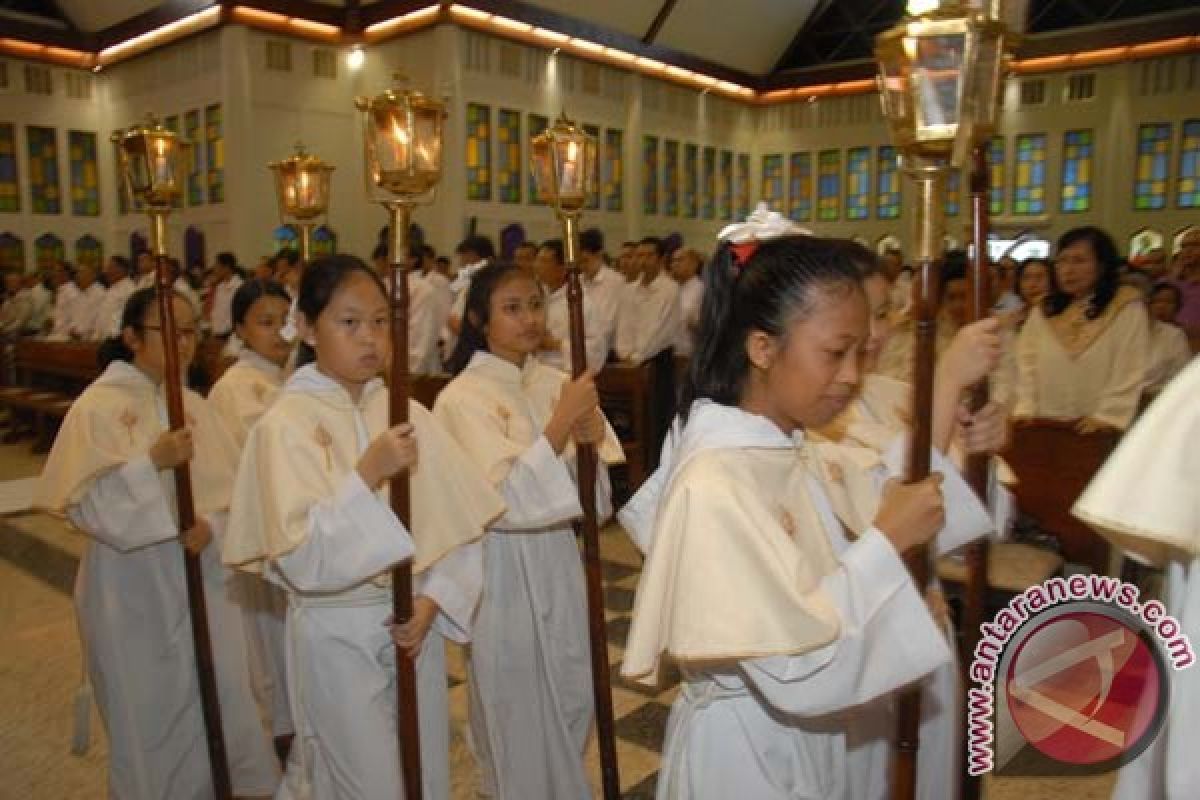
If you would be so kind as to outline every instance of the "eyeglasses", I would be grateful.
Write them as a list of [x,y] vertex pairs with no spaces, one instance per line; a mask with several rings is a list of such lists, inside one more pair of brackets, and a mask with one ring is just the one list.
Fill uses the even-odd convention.
[[[199,335],[197,329],[193,328],[176,328],[175,331],[176,335],[181,338],[195,338]],[[164,329],[160,326],[145,325],[144,329],[148,330],[161,331]]]

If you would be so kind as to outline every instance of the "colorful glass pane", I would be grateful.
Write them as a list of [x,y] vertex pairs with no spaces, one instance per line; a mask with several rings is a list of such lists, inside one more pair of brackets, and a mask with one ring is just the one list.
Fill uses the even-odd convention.
[[186,185],[187,197],[189,206],[201,206],[204,202],[203,165],[203,150],[200,138],[200,114],[198,110],[190,110],[184,114],[184,140],[191,144],[190,151],[190,162]]
[[337,245],[337,235],[326,225],[321,225],[314,230],[311,237],[311,249],[314,257],[328,256],[336,253]]
[[962,169],[951,169],[946,173],[944,204],[944,211],[947,216],[954,216],[960,214],[962,199]]
[[77,216],[100,216],[100,198],[97,157],[97,138],[94,132],[70,131],[68,135],[72,213]]
[[605,200],[605,208],[610,211],[621,211],[623,207],[623,131],[608,128],[605,132],[604,153],[602,162],[603,176],[603,192]]
[[704,219],[711,219],[715,218],[716,202],[716,151],[714,147],[708,146],[703,149],[702,159],[701,188],[701,214]]
[[501,203],[519,204],[521,200],[521,179],[523,172],[521,128],[521,112],[500,108],[497,112],[496,137],[496,170],[497,198]]
[[995,136],[990,140],[987,155],[988,159],[990,191],[989,198],[989,213],[995,215],[1004,214],[1006,185],[1005,141],[1003,136]]
[[783,154],[771,154],[762,156],[762,167],[761,182],[763,199],[770,209],[779,212],[784,212],[783,173]]
[[805,152],[797,152],[791,154],[789,158],[789,179],[788,216],[795,221],[809,221],[812,215],[813,195],[813,174],[811,153]]
[[878,219],[890,220],[899,219],[901,204],[901,188],[897,148],[890,145],[878,147],[877,156],[877,184],[876,215]]
[[723,150],[720,153],[718,180],[718,202],[721,220],[732,220],[733,212],[733,155],[731,151]]
[[491,201],[491,160],[490,155],[491,129],[491,112],[489,106],[468,102],[466,109],[466,150],[465,157],[467,188],[467,199],[474,201]]
[[208,198],[209,203],[220,203],[224,201],[224,168],[225,160],[224,153],[223,120],[221,105],[211,105],[205,108],[205,132]]
[[683,215],[688,218],[696,218],[698,214],[698,146],[688,142],[684,148],[683,181]]
[[16,149],[16,127],[10,123],[0,123],[0,212],[20,212],[20,197],[18,175],[18,159]]
[[870,147],[855,147],[847,150],[846,199],[846,219],[855,221],[868,219],[870,212]]
[[751,162],[750,155],[746,153],[739,153],[737,159],[737,219],[744,219],[749,215],[751,208]]
[[841,153],[837,150],[822,150],[818,156],[817,201],[818,217],[819,221],[836,221],[841,215]]
[[[1200,208],[1200,119],[1194,119],[1183,122],[1182,132],[1177,193],[1177,206],[1182,209],[1191,209]],[[0,175],[0,186],[4,178]]]
[[35,126],[27,126],[27,142],[29,161],[31,208],[34,214],[61,214],[61,202],[58,165],[58,158],[55,129]]
[[[528,119],[528,138],[531,140],[549,127],[549,121],[546,116],[535,114],[529,114]],[[537,186],[531,169],[527,169],[526,173],[528,176],[528,192],[529,202],[534,205],[546,205],[538,197]]]
[[1043,134],[1021,134],[1016,137],[1013,206],[1013,213],[1017,215],[1033,215],[1045,213],[1046,209],[1045,189],[1046,183],[1046,148],[1047,136]]
[[1158,210],[1166,208],[1170,150],[1172,126],[1166,123],[1142,124],[1138,131],[1137,154],[1134,183],[1134,210]]
[[589,195],[586,205],[586,209],[597,210],[600,206],[600,154],[599,147],[601,132],[598,126],[586,124],[582,126],[584,130],[598,144],[594,152],[595,160],[592,166],[592,173],[595,178],[593,185],[593,190]]
[[8,232],[0,234],[0,269],[25,272],[24,243],[20,238]]
[[648,136],[643,136],[642,164],[643,214],[657,214],[658,207],[658,137]]
[[663,213],[668,216],[679,216],[679,147],[677,141],[667,140],[664,142],[663,175],[664,196]]
[[1065,214],[1090,211],[1092,199],[1092,182],[1094,151],[1094,133],[1090,130],[1075,130],[1064,133],[1062,181],[1060,208]]

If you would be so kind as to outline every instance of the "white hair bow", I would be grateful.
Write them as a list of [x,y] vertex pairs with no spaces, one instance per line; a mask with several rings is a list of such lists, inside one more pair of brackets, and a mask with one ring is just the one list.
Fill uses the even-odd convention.
[[488,264],[487,258],[478,262],[464,267],[460,269],[454,280],[450,283],[449,288],[456,293],[463,291],[469,288],[470,281],[476,273]]
[[770,210],[765,202],[760,202],[744,222],[728,225],[721,230],[717,237],[719,241],[726,241],[736,244],[752,241],[763,241],[787,235],[813,235],[810,230],[800,226],[781,214]]

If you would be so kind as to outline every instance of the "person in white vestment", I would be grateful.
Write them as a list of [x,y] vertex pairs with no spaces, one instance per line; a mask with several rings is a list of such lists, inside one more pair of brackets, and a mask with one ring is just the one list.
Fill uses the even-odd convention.
[[1162,281],[1152,288],[1147,306],[1150,314],[1149,355],[1146,394],[1155,395],[1191,361],[1193,356],[1186,332],[1174,321],[1182,306],[1182,294],[1177,285]]
[[[293,348],[281,335],[292,300],[281,284],[271,280],[253,279],[241,284],[231,298],[230,323],[242,345],[237,359],[211,388],[208,398],[234,440],[239,452],[243,449],[250,429],[272,404],[283,381],[283,370]],[[245,614],[253,683],[260,708],[280,752],[287,748],[284,738],[294,733],[287,692],[284,641],[286,598],[281,589],[258,575],[239,573],[240,606]]]
[[47,286],[44,275],[39,271],[25,275],[25,285],[29,292],[32,309],[27,324],[26,332],[35,335],[46,334],[54,304],[54,294]]
[[703,258],[696,250],[680,247],[671,256],[671,274],[680,287],[679,301],[680,313],[680,328],[673,346],[675,357],[691,357],[694,338],[699,325],[699,317],[703,292],[703,283],[700,277],[700,272],[703,265]]
[[867,306],[857,270],[841,243],[787,234],[770,241],[723,243],[708,270],[701,327],[683,398],[689,412],[657,479],[661,498],[643,519],[654,520],[641,544],[647,552],[621,673],[653,686],[665,656],[679,664],[684,681],[669,720],[657,790],[659,799],[744,797],[768,800],[855,798],[855,760],[848,752],[846,713],[928,674],[951,660],[947,643],[898,556],[932,537],[945,523],[940,474],[911,486],[888,485],[871,524],[838,555],[831,541],[844,536],[826,487],[829,480],[805,430],[826,424],[852,401],[868,326]]
[[[413,617],[394,632],[406,657],[416,660],[423,794],[431,800],[448,800],[450,789],[445,639],[469,640],[482,579],[482,556],[477,540],[503,508],[501,499],[422,406],[409,402],[410,423],[389,427],[389,393],[378,376],[392,357],[389,299],[380,277],[357,257],[337,255],[316,260],[305,269],[297,301],[297,322],[304,352],[295,371],[249,434],[236,477],[229,530],[222,553],[224,562],[264,576],[287,592],[287,677],[296,734],[284,783],[288,796],[321,800],[374,800],[401,796],[402,778],[398,756],[395,648],[388,626],[391,616],[390,568],[413,559]],[[412,528],[403,525],[389,505],[387,481],[407,473],[412,499]]]
[[[571,348],[567,294],[567,272],[562,241],[557,239],[544,241],[538,249],[534,264],[536,276],[545,291],[545,335],[536,357],[542,362],[557,369],[567,371],[571,366]],[[602,369],[608,355],[608,342],[590,292],[582,286],[586,367],[595,373]]]
[[221,252],[216,257],[213,268],[215,281],[211,289],[212,294],[208,321],[210,333],[221,338],[227,338],[233,331],[235,323],[232,314],[233,296],[244,283],[238,269],[236,257],[230,252]]
[[[208,617],[224,735],[234,793],[241,797],[271,797],[279,782],[279,766],[253,700],[242,619],[237,610],[230,575],[220,566],[219,553],[236,461],[236,448],[209,403],[185,389],[186,429],[168,432],[163,381],[165,363],[155,290],[133,293],[123,314],[121,339],[109,339],[102,348],[105,371],[71,406],[47,461],[35,495],[34,506],[66,517],[89,537],[76,580],[75,599],[89,676],[108,736],[108,795],[123,800],[211,800],[213,792],[197,676],[181,545],[201,555]],[[179,531],[172,468],[189,462],[197,519],[193,529]],[[174,298],[181,367],[186,368],[195,350],[196,328],[190,306],[179,297]]]
[[[593,316],[597,330],[595,335],[602,337],[604,344],[605,362],[614,345],[618,313],[626,282],[620,273],[605,263],[603,232],[596,228],[590,228],[581,232],[579,238],[579,265],[582,272],[583,284],[594,310]],[[589,326],[588,335],[593,335]]]
[[1095,226],[1069,230],[1058,241],[1051,277],[1051,291],[1041,307],[1032,310],[1017,340],[1017,379],[1014,415],[1017,419],[1044,418],[1074,421],[1080,433],[1105,429],[1124,430],[1132,422],[1145,387],[1148,361],[1149,322],[1140,291],[1119,283],[1121,260],[1112,238]]
[[596,443],[601,463],[597,472],[596,507],[601,522],[610,515],[610,487],[607,466],[624,460],[621,448],[599,409],[597,392],[590,372],[575,380],[535,359],[544,335],[545,319],[542,291],[533,279],[512,265],[496,264],[477,272],[470,286],[462,335],[450,366],[456,377],[440,392],[433,413],[503,495],[508,511],[491,525],[484,541],[484,587],[470,653],[469,696],[470,744],[482,770],[482,794],[503,800],[583,800],[592,796],[583,761],[593,715],[589,647],[583,572],[572,524],[582,516],[575,475],[574,442]]
[[663,241],[656,237],[646,237],[637,244],[634,257],[638,266],[638,279],[627,286],[618,315],[615,347],[618,357],[623,361],[635,365],[645,363],[672,346],[680,334],[681,326],[679,311],[679,286],[671,277],[667,269],[667,256]]
[[462,324],[467,292],[472,276],[479,270],[495,259],[495,249],[490,239],[485,236],[475,234],[467,237],[458,245],[455,251],[458,262],[455,277],[450,283],[450,289],[455,294],[442,336],[447,360],[454,351]]
[[[1131,555],[1165,570],[1163,602],[1191,643],[1193,655],[1200,641],[1200,504],[1196,490],[1200,464],[1200,360],[1194,360],[1164,390],[1127,433],[1075,505],[1072,513]],[[1200,669],[1194,664],[1171,673],[1170,700],[1163,729],[1149,748],[1120,770],[1112,797],[1116,800],[1183,800],[1196,797],[1200,782]]]
[[64,262],[58,261],[51,270],[51,282],[54,288],[54,301],[51,316],[51,329],[46,338],[55,341],[68,341],[71,337],[70,331],[76,314],[76,307],[81,293],[75,282],[74,269]]
[[120,320],[126,303],[129,297],[137,288],[130,276],[131,264],[124,256],[114,255],[107,260],[103,272],[107,288],[96,314],[96,318],[92,338],[101,340],[119,334]]
[[79,293],[68,327],[68,334],[73,340],[96,341],[107,337],[97,335],[99,315],[106,296],[106,289],[97,279],[97,273],[95,267],[89,264],[79,265],[76,274],[76,283]]

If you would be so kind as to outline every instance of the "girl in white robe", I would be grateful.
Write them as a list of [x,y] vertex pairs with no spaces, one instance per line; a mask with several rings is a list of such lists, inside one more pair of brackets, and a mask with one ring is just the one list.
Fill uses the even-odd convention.
[[[205,594],[225,742],[234,794],[244,797],[270,797],[279,782],[279,767],[253,701],[242,617],[235,605],[231,576],[220,566],[219,551],[237,453],[221,422],[203,398],[185,389],[186,430],[168,432],[162,379],[165,367],[156,292],[146,288],[131,295],[120,322],[121,337],[105,343],[101,356],[109,363],[100,377],[76,400],[64,421],[39,482],[35,506],[62,515],[89,536],[76,580],[76,605],[91,683],[109,737],[108,794],[122,800],[210,800],[213,792],[198,683],[181,543],[202,555]],[[179,532],[172,467],[189,461],[198,524],[188,532]],[[195,349],[195,320],[189,302],[174,298],[181,368],[186,369]]]
[[592,796],[584,768],[584,752],[593,714],[584,578],[572,524],[582,514],[576,485],[573,440],[597,443],[601,463],[597,476],[597,513],[601,520],[610,515],[610,489],[606,466],[624,458],[615,436],[601,414],[591,373],[575,380],[535,359],[546,329],[542,292],[531,277],[510,265],[492,265],[475,273],[469,290],[463,326],[450,368],[458,374],[439,395],[433,412],[505,498],[508,512],[491,526],[484,540],[484,589],[470,653],[469,700],[471,743],[481,769],[484,793],[505,800],[581,800]]
[[1130,425],[1138,408],[1146,382],[1149,353],[1149,323],[1139,290],[1119,284],[1120,257],[1110,236],[1098,228],[1087,227],[1070,230],[1060,238],[1051,276],[1051,291],[1041,307],[1032,311],[1017,340],[1017,376],[1015,417],[1075,420],[1081,433],[1106,428],[1124,430]]
[[670,717],[658,787],[658,798],[857,798],[844,712],[918,679],[951,659],[947,645],[897,554],[931,537],[943,524],[939,476],[912,486],[889,486],[873,525],[837,557],[830,541],[842,532],[824,486],[819,458],[806,443],[805,428],[825,424],[848,404],[858,381],[859,353],[867,332],[867,309],[856,268],[841,244],[793,235],[762,243],[724,244],[707,274],[703,321],[684,400],[694,400],[669,464],[635,604],[622,674],[653,684],[664,654],[679,663],[685,681]]
[[[283,380],[283,369],[293,348],[280,332],[287,320],[291,299],[282,285],[272,280],[253,279],[242,284],[231,298],[231,316],[234,332],[242,344],[237,360],[211,388],[208,398],[233,437],[240,454],[251,428],[275,399]],[[241,606],[247,617],[248,643],[256,695],[266,723],[281,750],[287,745],[281,738],[294,733],[288,701],[284,652],[284,620],[287,599],[280,588],[258,575],[242,572],[237,575]]]
[[[1200,640],[1200,504],[1196,490],[1200,466],[1200,360],[1195,360],[1169,385],[1129,431],[1071,511],[1117,545],[1144,560],[1166,568],[1164,601],[1168,612],[1179,622],[1180,633],[1190,639],[1193,654]],[[1195,797],[1200,783],[1200,713],[1200,671],[1194,663],[1187,668],[1171,672],[1170,703],[1163,729],[1147,750],[1121,769],[1113,794],[1114,800],[1142,800],[1148,798],[1179,800]]]
[[[447,692],[443,637],[467,641],[480,588],[482,561],[476,539],[503,508],[499,497],[420,405],[410,402],[410,423],[388,428],[388,393],[378,376],[391,354],[388,298],[378,276],[353,256],[335,256],[317,260],[305,270],[297,300],[299,334],[316,356],[290,377],[272,406],[250,431],[236,480],[229,535],[222,555],[227,563],[261,573],[288,593],[287,669],[296,736],[285,782],[292,796],[317,800],[371,800],[401,796],[402,779],[396,728],[395,648],[387,626],[391,613],[390,567],[413,558],[414,616],[394,634],[409,658],[416,658],[423,793],[432,800],[449,797]],[[387,503],[386,481],[407,471],[413,508],[412,536]]]

